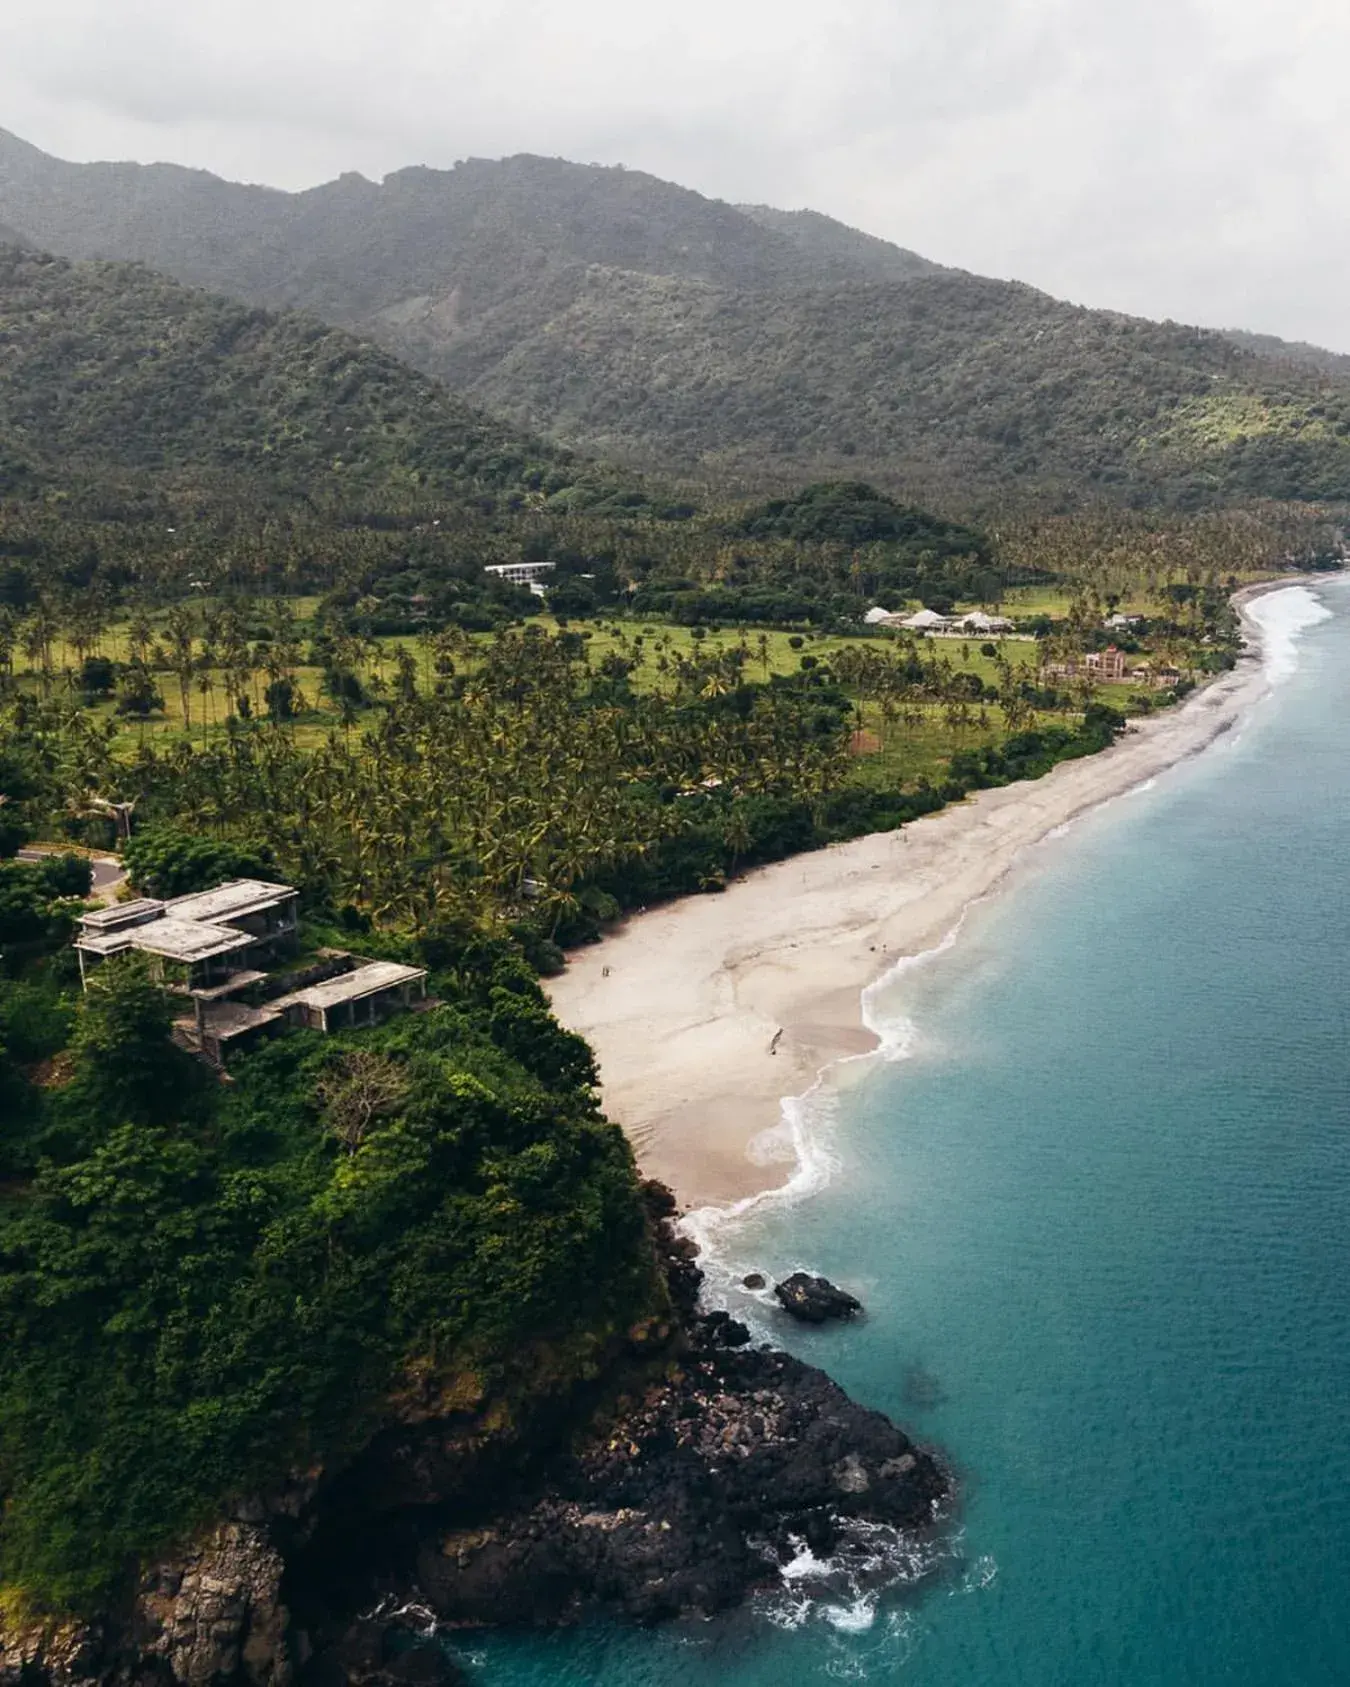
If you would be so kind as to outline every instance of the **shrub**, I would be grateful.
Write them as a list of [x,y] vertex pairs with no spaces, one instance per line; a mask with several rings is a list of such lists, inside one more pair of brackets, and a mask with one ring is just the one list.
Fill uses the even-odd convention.
[[166,825],[146,826],[129,841],[123,855],[133,886],[146,894],[166,898],[198,892],[231,878],[258,878],[266,880],[275,875],[275,865],[268,846],[248,840],[216,839],[193,835]]

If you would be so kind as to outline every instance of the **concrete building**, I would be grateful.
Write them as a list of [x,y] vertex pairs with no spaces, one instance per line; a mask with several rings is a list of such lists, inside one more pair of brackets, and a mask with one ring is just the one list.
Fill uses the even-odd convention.
[[97,909],[81,917],[75,943],[83,983],[87,984],[89,969],[111,956],[135,950],[150,956],[152,977],[187,990],[212,989],[273,962],[296,944],[298,892],[292,887],[251,880],[235,880],[207,892],[160,901],[147,898]]
[[192,1013],[174,1026],[178,1041],[217,1065],[268,1029],[290,1024],[328,1032],[371,1024],[425,996],[426,970],[385,961],[362,961],[340,951],[321,951],[303,987],[278,996],[270,970],[298,947],[297,891],[290,886],[236,879],[205,892],[164,901],[143,899],[96,910],[82,916],[75,945],[86,989],[90,971],[109,957],[135,951],[149,956],[151,975],[171,990],[192,1000]]
[[390,1011],[410,1006],[415,992],[419,999],[425,999],[426,970],[390,962],[371,961],[340,976],[278,998],[270,1006],[284,1013],[290,1022],[326,1032],[373,1024]]

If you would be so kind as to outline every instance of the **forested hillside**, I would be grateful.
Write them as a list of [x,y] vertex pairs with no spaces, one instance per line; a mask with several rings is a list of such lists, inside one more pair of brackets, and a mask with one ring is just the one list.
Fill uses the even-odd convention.
[[1350,495],[1350,378],[1341,359],[1282,342],[1149,322],[1064,305],[1028,287],[952,272],[817,214],[725,205],[643,174],[526,156],[396,172],[379,185],[352,174],[299,195],[242,186],[171,165],[68,165],[0,133],[0,217],[40,246],[75,255],[136,258],[175,276],[271,306],[299,306],[374,339],[493,411],[599,454],[749,483],[852,474],[970,508],[986,500],[1092,498],[1189,506],[1253,498],[1339,499]]
[[29,611],[39,600],[124,601],[130,592],[172,597],[191,589],[333,591],[393,632],[448,622],[480,631],[540,607],[537,597],[484,572],[484,564],[550,561],[558,609],[583,616],[634,594],[682,620],[805,621],[821,625],[860,617],[877,593],[897,604],[914,595],[987,598],[1012,581],[1037,578],[1034,562],[1002,571],[982,533],[881,497],[856,482],[805,490],[805,515],[789,525],[585,459],[489,418],[377,348],[298,313],[274,314],[181,286],[137,265],[71,261],[0,247],[0,606]]
[[425,496],[462,496],[473,490],[568,486],[578,473],[564,453],[495,422],[371,345],[296,314],[277,316],[178,285],[137,265],[83,264],[9,247],[0,249],[0,457],[27,464],[31,478],[116,469],[173,478],[247,477],[254,498],[280,494],[309,499],[382,496],[419,487]]
[[1291,364],[1277,366],[1233,346],[1224,336],[1077,309],[1029,289],[947,272],[898,284],[811,291],[774,299],[628,273],[592,270],[538,327],[505,308],[484,323],[477,338],[438,350],[426,328],[404,329],[409,355],[508,414],[532,417],[555,436],[646,459],[666,452],[676,461],[737,475],[860,472],[883,483],[922,489],[957,503],[1009,491],[1196,505],[1254,497],[1332,499],[1350,497],[1350,381]]
[[823,285],[935,267],[837,223],[727,205],[643,173],[524,155],[497,161],[469,159],[447,172],[413,166],[376,184],[354,173],[296,195],[238,184],[174,165],[68,164],[0,131],[0,215],[42,246],[75,256],[134,258],[190,281],[257,298],[276,307],[301,306],[350,320],[405,303],[421,294],[459,292],[459,309],[468,317],[564,268],[594,264],[754,290]]
[[1322,373],[1341,378],[1350,378],[1350,357],[1306,342],[1287,342],[1273,336],[1232,329],[1226,331],[1225,337],[1241,348],[1272,360],[1318,370]]

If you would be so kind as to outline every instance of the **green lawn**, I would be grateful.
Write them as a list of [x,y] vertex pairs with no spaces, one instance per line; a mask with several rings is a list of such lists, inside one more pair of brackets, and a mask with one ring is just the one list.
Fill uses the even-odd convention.
[[[752,680],[799,672],[806,657],[826,667],[832,654],[851,644],[881,645],[881,639],[754,631],[714,630],[701,639],[689,628],[659,621],[570,622],[568,630],[582,634],[593,666],[611,654],[642,658],[632,678],[639,689],[661,684],[661,663],[738,647],[743,641],[751,654],[745,671]],[[147,738],[186,733],[198,743],[219,726],[230,709],[220,668],[193,679],[186,718],[177,677],[169,670],[157,669],[154,677],[166,704],[163,713],[142,721],[116,716],[112,700],[93,706],[95,716],[119,719],[118,749],[132,748]],[[297,719],[296,730],[300,743],[318,744],[341,720],[321,695],[322,669],[300,664],[294,677],[309,707]],[[925,651],[944,655],[956,670],[973,672],[991,683],[996,675],[996,661],[981,654],[982,639],[927,641]],[[383,658],[378,666],[386,682],[392,679],[399,649],[411,649],[424,682],[430,679],[430,655],[426,642],[410,634],[375,639]],[[68,690],[79,665],[76,650],[63,638],[52,646],[53,693]],[[131,655],[126,624],[114,624],[101,635],[92,653],[125,663]],[[999,649],[1016,668],[1035,662],[1037,646],[1025,640],[996,641]],[[318,599],[291,599],[303,645],[308,644],[310,625]],[[250,685],[254,711],[262,712],[264,677],[259,673]],[[554,635],[560,630],[555,619],[543,614],[528,623]],[[38,687],[37,675],[20,666],[19,677],[30,689]],[[474,643],[486,644],[492,635],[472,635]],[[157,638],[163,618],[155,617]]]
[[[584,638],[591,664],[597,666],[610,654],[641,658],[632,678],[638,688],[654,688],[662,681],[662,666],[690,656],[734,649],[743,643],[750,652],[745,671],[752,681],[801,671],[804,657],[825,668],[834,654],[852,644],[881,649],[889,641],[885,634],[863,638],[773,631],[718,629],[698,638],[692,628],[636,619],[569,623],[568,629]],[[952,751],[1000,740],[1007,730],[997,706],[987,708],[987,726],[953,727],[940,706],[924,708],[922,721],[886,726],[874,704],[863,709],[864,729],[884,741],[883,748],[858,755],[858,777],[868,784],[910,783],[922,775],[935,777]],[[193,679],[186,719],[176,675],[161,668],[154,675],[165,704],[163,713],[142,721],[116,715],[112,699],[92,706],[92,715],[119,721],[115,749],[128,752],[145,740],[186,734],[199,743],[218,730],[230,708],[219,668]],[[342,720],[322,695],[322,669],[303,664],[293,671],[306,706],[293,727],[300,745],[317,748]],[[956,673],[968,672],[991,684],[997,681],[997,658],[982,654],[986,640],[941,638],[923,641],[924,655],[945,658]],[[393,680],[398,652],[405,647],[414,654],[422,684],[432,679],[428,641],[406,634],[376,639],[380,657],[368,665],[386,684]],[[999,655],[1017,669],[1035,667],[1039,648],[1033,640],[1015,638],[992,641]],[[53,693],[69,689],[78,665],[75,651],[62,639],[53,644]],[[94,654],[125,662],[130,654],[126,625],[112,625],[99,639]],[[317,599],[292,599],[302,648],[307,645]],[[259,672],[249,685],[254,712],[262,714],[265,677]],[[363,731],[379,716],[379,705],[359,713],[350,730]],[[1101,692],[1103,699],[1123,708],[1129,687],[1106,687]],[[528,623],[552,635],[560,630],[552,616],[542,615]],[[1067,602],[1063,594],[1043,593],[1035,601],[1047,608]],[[39,677],[20,668],[20,682],[37,690]],[[472,635],[473,643],[486,644],[491,635]]]

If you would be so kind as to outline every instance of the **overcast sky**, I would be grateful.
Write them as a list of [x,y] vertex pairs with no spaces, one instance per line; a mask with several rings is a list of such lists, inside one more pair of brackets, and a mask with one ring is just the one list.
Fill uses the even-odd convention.
[[0,125],[65,158],[166,159],[283,187],[307,186],[353,168],[375,178],[403,165],[529,151],[642,168],[720,198],[814,207],[958,267],[1025,280],[1079,302],[1310,339],[1350,352],[1350,128],[1345,120],[1350,11],[1347,0],[574,0],[40,0],[0,0]]

